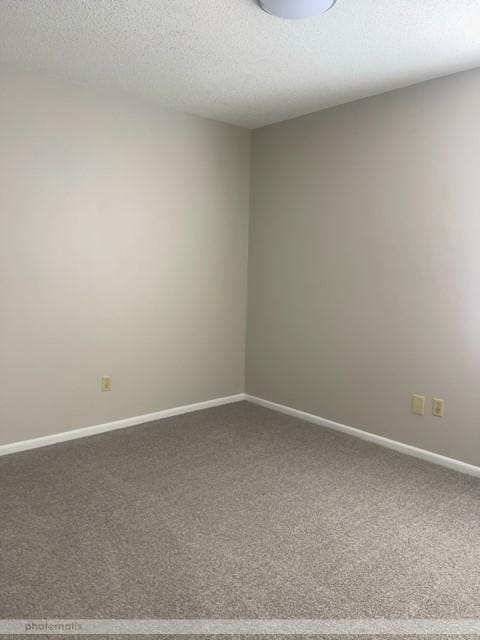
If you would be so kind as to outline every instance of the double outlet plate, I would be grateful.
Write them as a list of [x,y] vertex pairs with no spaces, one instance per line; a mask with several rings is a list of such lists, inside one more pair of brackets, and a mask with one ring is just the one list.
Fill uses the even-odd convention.
[[[411,403],[412,413],[418,415],[425,415],[425,396],[414,394],[412,396],[412,405]],[[432,403],[432,415],[439,417],[444,417],[445,409],[445,400],[438,398],[433,398]]]

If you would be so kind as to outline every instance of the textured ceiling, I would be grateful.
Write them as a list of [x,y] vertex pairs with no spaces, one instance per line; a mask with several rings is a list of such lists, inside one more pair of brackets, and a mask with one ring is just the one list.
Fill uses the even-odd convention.
[[0,0],[0,61],[105,88],[117,88],[152,98],[167,107],[253,128],[423,80],[480,65],[480,0],[338,0],[334,8],[321,17],[299,21],[287,21],[269,16],[259,9],[256,0]]

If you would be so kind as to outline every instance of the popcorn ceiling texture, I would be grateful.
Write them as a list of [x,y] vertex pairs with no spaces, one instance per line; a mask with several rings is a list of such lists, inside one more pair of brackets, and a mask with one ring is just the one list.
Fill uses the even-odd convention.
[[480,2],[476,0],[401,0],[339,0],[333,10],[318,18],[299,21],[287,21],[272,17],[259,10],[257,0],[0,0],[0,61],[106,89],[117,88],[153,99],[163,106],[251,128],[258,127],[352,100],[480,65]]

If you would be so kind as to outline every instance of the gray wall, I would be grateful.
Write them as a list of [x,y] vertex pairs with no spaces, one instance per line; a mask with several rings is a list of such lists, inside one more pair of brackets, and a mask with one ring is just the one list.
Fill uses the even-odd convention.
[[[480,464],[480,69],[368,99],[255,131],[253,141],[247,358],[247,391],[251,394],[472,463]],[[413,392],[428,395],[427,415],[420,417],[410,414],[410,396]],[[431,417],[430,397],[435,395],[446,399],[446,418]]]
[[[250,132],[193,117],[163,111],[118,95],[97,94],[80,86],[70,86],[4,68],[0,68],[0,444],[242,392],[244,387],[244,360],[249,183]],[[100,391],[101,374],[112,374],[113,388],[108,394]]]
[[[0,72],[0,444],[243,392],[250,141],[247,131],[201,119],[164,111],[119,94],[100,93],[1,67]],[[480,249],[480,71],[473,71],[365,100],[259,130],[253,136],[247,364],[248,393],[480,465]],[[410,414],[410,393],[446,398],[446,418],[422,417]],[[100,393],[100,375],[112,374],[113,391]]]

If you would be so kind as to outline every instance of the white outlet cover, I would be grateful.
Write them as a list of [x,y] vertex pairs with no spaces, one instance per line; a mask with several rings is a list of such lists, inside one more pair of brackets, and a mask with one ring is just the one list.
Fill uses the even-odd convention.
[[420,415],[424,415],[425,411],[425,396],[414,394],[413,393],[411,403],[411,409],[413,414]]
[[444,417],[445,411],[445,402],[443,399],[437,398],[433,398],[432,409],[432,414],[437,417]]
[[336,0],[260,0],[260,5],[267,13],[281,18],[290,19],[301,19],[311,17],[318,16],[330,9],[335,4]]

